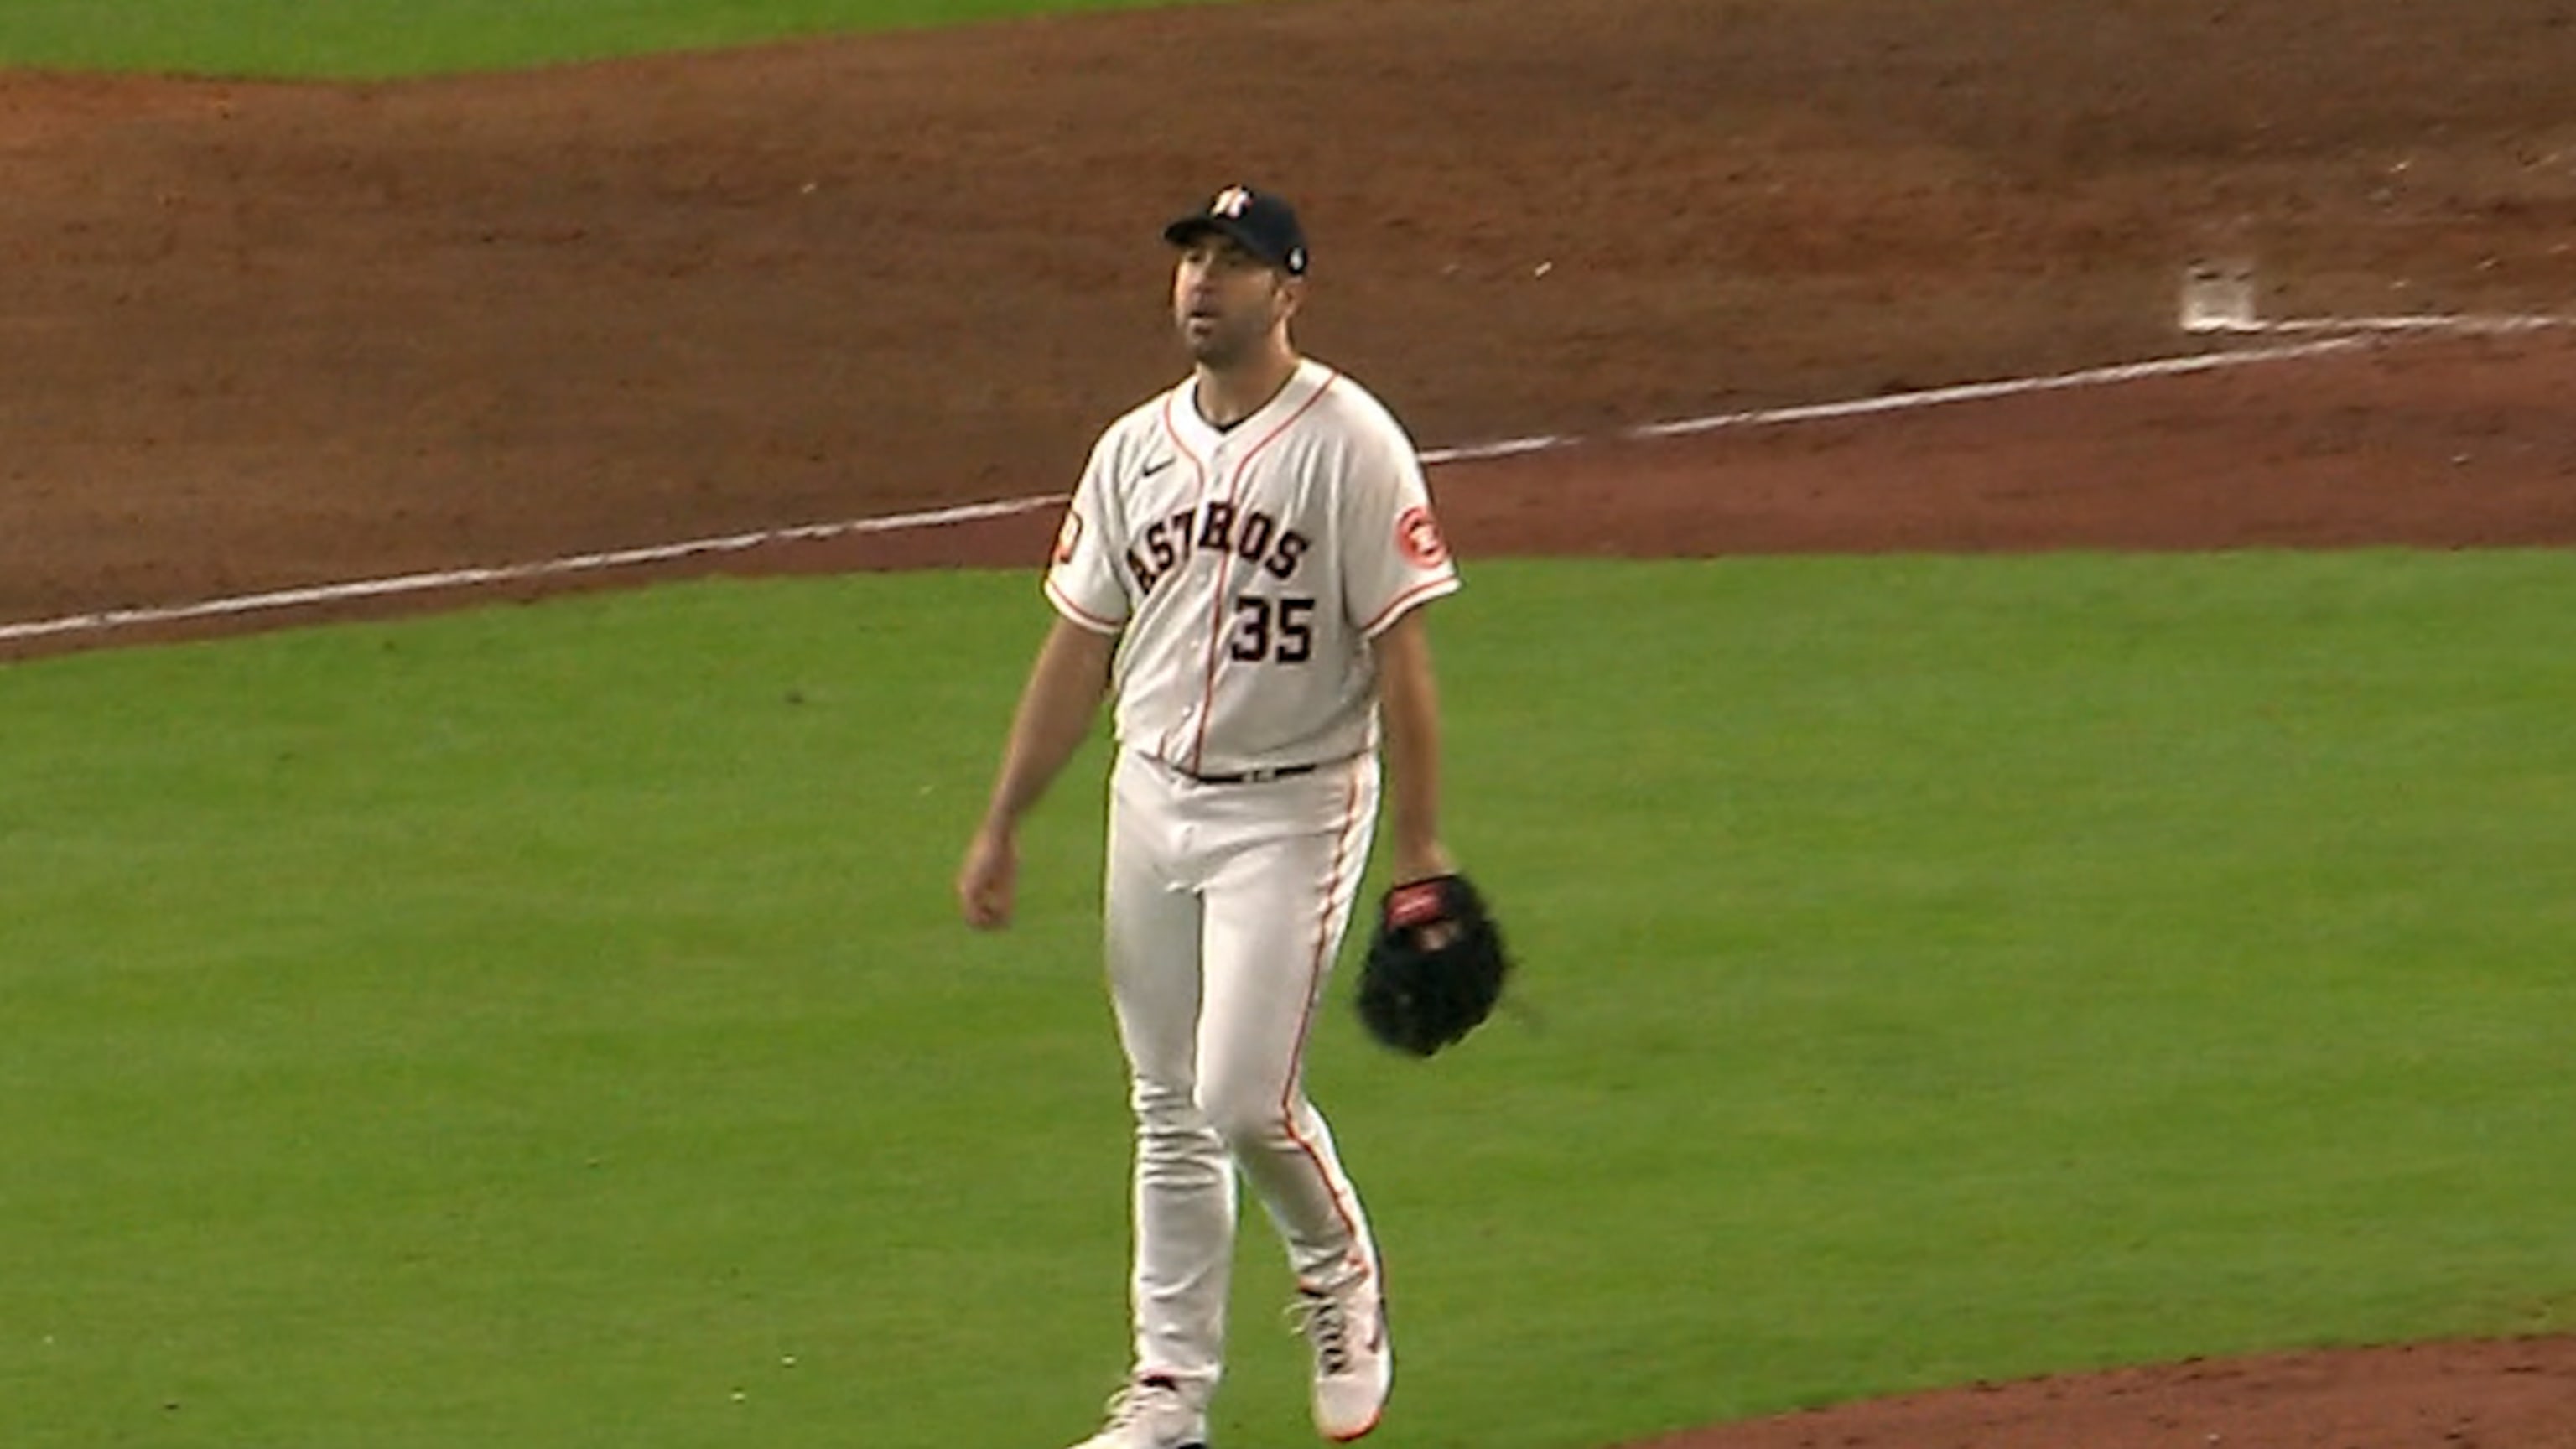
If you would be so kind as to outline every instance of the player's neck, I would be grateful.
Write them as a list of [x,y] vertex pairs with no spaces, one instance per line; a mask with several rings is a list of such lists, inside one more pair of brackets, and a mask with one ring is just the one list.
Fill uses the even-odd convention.
[[1235,425],[1259,411],[1283,390],[1297,371],[1301,358],[1282,338],[1223,368],[1201,363],[1197,369],[1193,403],[1204,421],[1221,430]]

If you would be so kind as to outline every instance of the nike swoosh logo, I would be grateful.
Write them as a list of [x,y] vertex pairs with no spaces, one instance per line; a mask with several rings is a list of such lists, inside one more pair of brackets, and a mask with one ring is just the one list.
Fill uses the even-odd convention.
[[1151,477],[1169,467],[1177,460],[1173,457],[1168,455],[1163,458],[1147,465],[1140,472],[1139,477]]

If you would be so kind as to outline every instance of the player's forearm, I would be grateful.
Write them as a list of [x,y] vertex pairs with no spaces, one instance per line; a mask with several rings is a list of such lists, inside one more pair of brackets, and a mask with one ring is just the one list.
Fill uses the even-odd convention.
[[986,816],[986,828],[1008,833],[1043,795],[1086,738],[1108,686],[1114,639],[1059,621],[1041,648],[1017,710]]
[[1390,821],[1395,868],[1400,877],[1413,878],[1446,872],[1450,868],[1439,839],[1441,756],[1438,701],[1427,636],[1418,617],[1408,616],[1380,636],[1381,706],[1389,780]]

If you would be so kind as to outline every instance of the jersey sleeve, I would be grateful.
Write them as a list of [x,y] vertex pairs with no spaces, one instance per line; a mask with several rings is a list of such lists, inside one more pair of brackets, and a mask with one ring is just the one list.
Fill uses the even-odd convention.
[[1114,488],[1113,450],[1106,436],[1095,449],[1060,524],[1043,589],[1050,604],[1070,623],[1105,635],[1123,631],[1132,606],[1114,540],[1120,537]]
[[1416,606],[1458,590],[1459,577],[1436,518],[1416,449],[1391,417],[1354,447],[1350,472],[1344,481],[1342,529],[1345,604],[1350,619],[1362,638],[1374,638]]

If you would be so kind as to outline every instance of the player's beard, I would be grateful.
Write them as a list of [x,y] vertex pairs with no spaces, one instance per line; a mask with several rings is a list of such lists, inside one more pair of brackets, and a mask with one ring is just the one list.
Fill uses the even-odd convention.
[[1176,321],[1177,334],[1194,361],[1201,366],[1222,370],[1251,356],[1268,329],[1266,317],[1252,313],[1215,313],[1195,317],[1185,311]]
[[1285,305],[1275,298],[1267,304],[1249,303],[1231,311],[1221,307],[1194,316],[1185,301],[1176,309],[1175,328],[1182,343],[1198,365],[1221,371],[1260,355],[1286,314]]

